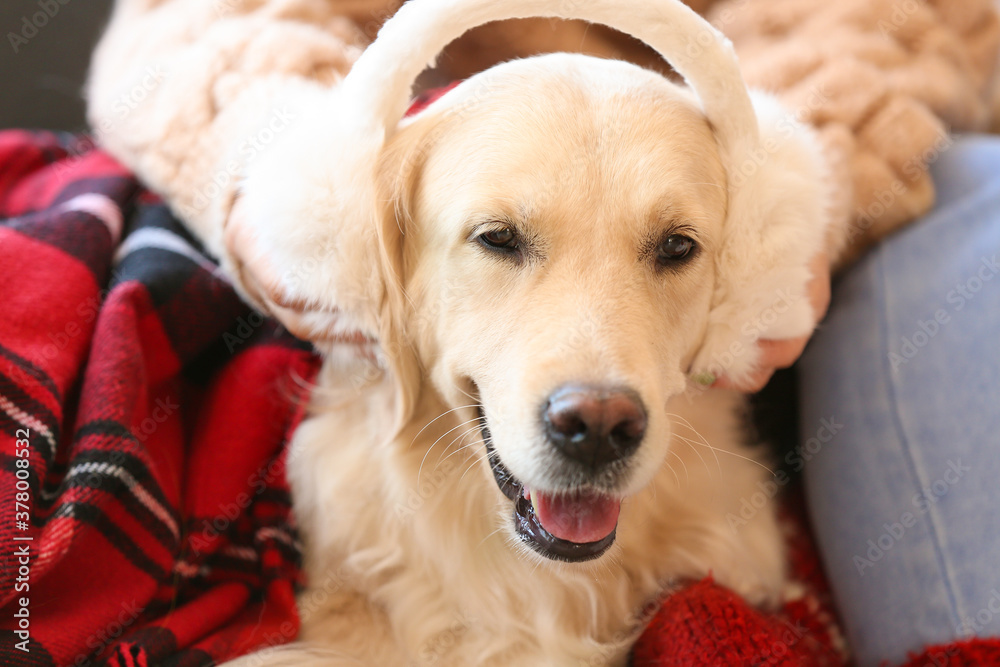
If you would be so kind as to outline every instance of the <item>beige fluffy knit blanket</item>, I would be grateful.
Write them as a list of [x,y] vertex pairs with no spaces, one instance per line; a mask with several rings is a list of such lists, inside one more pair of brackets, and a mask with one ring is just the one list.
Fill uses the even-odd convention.
[[988,129],[992,121],[988,100],[998,58],[1000,26],[991,0],[844,0],[824,3],[811,0],[729,0],[713,7],[712,16],[737,45],[749,84],[780,92],[784,102],[818,128],[833,156],[841,191],[839,219],[848,227],[834,251],[844,259],[856,256],[867,245],[929,209],[934,201],[934,187],[928,174],[927,165],[951,145],[950,132]]
[[[829,245],[834,262],[841,265],[883,236],[931,208],[935,196],[927,165],[950,146],[950,131],[987,130],[994,121],[989,101],[996,78],[1000,24],[991,0],[688,0],[734,41],[749,85],[777,92],[792,113],[816,126],[830,155],[838,195]],[[245,144],[266,125],[278,123],[282,102],[310,83],[332,84],[341,77],[400,3],[387,0],[118,0],[112,22],[95,56],[89,92],[89,116],[99,141],[165,198],[212,250],[222,256],[222,221],[229,215],[241,166],[258,151]],[[426,82],[466,76],[501,60],[546,51],[582,51],[663,69],[665,65],[639,43],[601,27],[545,19],[490,24],[473,31],[450,47]]]

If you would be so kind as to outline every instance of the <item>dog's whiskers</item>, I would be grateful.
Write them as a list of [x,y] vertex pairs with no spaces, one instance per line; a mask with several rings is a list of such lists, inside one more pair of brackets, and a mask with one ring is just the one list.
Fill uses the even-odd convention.
[[456,385],[456,389],[464,395],[475,402],[475,406],[482,407],[481,402],[479,398],[473,396],[459,386]]
[[[699,449],[691,446],[692,451],[697,455],[699,459],[703,464],[706,470],[710,473],[711,469],[709,465]],[[720,476],[721,474],[721,463],[720,465],[716,456],[716,460],[719,468]],[[683,437],[675,433],[674,435],[683,441]]]
[[[749,457],[741,455],[731,451],[714,447],[707,442],[694,428],[689,426],[689,428],[702,438],[703,442],[697,442],[676,434],[678,438],[693,445],[697,445],[706,447],[712,450],[728,454],[740,459],[750,462],[765,470],[772,475],[776,475],[775,471],[759,461]],[[721,462],[719,467],[721,476]]]
[[622,570],[622,562],[621,557],[616,548],[612,548],[607,553],[605,558],[600,560],[599,564],[605,568],[610,576],[609,576],[607,581],[612,581],[615,577],[615,569]]
[[[460,446],[438,462],[438,466],[453,455],[457,453],[476,446],[480,443],[474,441]],[[458,436],[457,436],[449,443],[448,448],[452,447],[455,442],[461,442],[464,438],[473,433],[477,430],[478,426],[475,426],[468,429]]]
[[[450,453],[439,461],[439,465],[453,456],[468,449],[476,447],[480,444],[481,441],[475,440],[459,447]],[[474,431],[470,430],[463,434],[463,437]]]
[[411,441],[410,446],[411,448],[420,435],[435,422],[451,413],[468,408],[475,408],[479,406],[479,403],[466,405],[453,408],[442,413],[427,423],[417,433]]
[[[672,449],[668,450],[681,464],[685,471],[685,475],[686,485],[690,487],[690,478],[688,469],[682,457],[681,457]],[[679,485],[679,479],[678,482]]]
[[[422,473],[422,469],[428,457],[433,449],[450,433],[462,427],[475,420],[469,420],[459,424],[440,436],[428,449],[425,453],[418,468],[417,479],[418,485]],[[464,437],[469,431],[467,431],[459,436],[457,436],[444,447],[445,451],[455,443],[460,437]],[[437,465],[439,466],[442,460],[439,454]]]
[[763,469],[773,476],[777,473],[765,464],[753,458],[745,456],[726,450],[713,447],[706,443],[699,443],[695,442],[692,444],[697,444],[729,454],[735,457],[751,463]]
[[[699,459],[703,464],[706,470],[711,474],[711,468],[702,454],[700,449],[696,448],[692,446],[691,449],[697,455]],[[717,467],[721,476],[721,463],[720,465],[716,456]],[[683,440],[685,439],[681,436],[677,435],[678,439]]]
[[[712,449],[713,455],[716,461],[720,479],[723,475],[720,462],[717,454],[714,449],[708,444],[706,439],[699,433],[687,419],[680,415],[675,413],[667,413],[668,417],[672,417],[682,426],[686,427],[702,440],[705,445]],[[697,448],[692,447],[693,451],[697,454],[704,464],[707,470],[709,469],[708,465]],[[691,441],[678,434],[674,433],[678,438],[691,444]]]
[[[717,449],[709,445],[677,434],[673,434],[678,440],[691,446],[693,451],[698,452],[697,447],[705,447],[715,451]],[[723,475],[721,464],[716,454],[717,469],[721,478]],[[725,452],[727,450],[717,450]],[[705,466],[708,467],[707,461]]]
[[464,426],[472,422],[477,420],[477,417],[458,424],[441,435],[430,445],[425,453],[418,470],[417,479],[419,484],[420,476],[424,463],[431,452],[447,435]]
[[[472,422],[476,422],[480,419],[477,417],[466,421],[465,421],[455,426],[437,438],[427,450],[424,455],[418,468],[417,479],[417,483],[419,484],[423,466],[431,452],[447,435],[455,431]],[[449,445],[455,442],[454,438]]]
[[490,455],[488,451],[471,462],[470,464],[463,473],[459,480],[460,483],[464,478],[467,473],[484,460],[488,459]]
[[536,571],[543,561],[539,558],[535,557],[534,556],[529,549],[525,549],[524,553],[524,557],[527,561],[529,558],[534,561],[534,566],[532,569],[530,576],[534,576]]
[[680,479],[673,467],[669,461],[664,461],[664,463],[669,471],[670,471],[675,478],[676,483],[678,488],[682,487],[681,486]]
[[[478,447],[481,441],[477,440],[473,440],[472,442],[469,442],[456,449],[445,457],[437,462],[440,465],[455,455],[468,449],[472,449],[474,447]],[[476,428],[471,428],[460,436],[463,438],[470,434],[475,432]],[[452,444],[456,441],[452,440]]]
[[474,551],[479,549],[488,540],[493,536],[502,531],[503,531],[504,527],[502,524],[501,526],[494,530],[488,534],[478,543],[474,549]]

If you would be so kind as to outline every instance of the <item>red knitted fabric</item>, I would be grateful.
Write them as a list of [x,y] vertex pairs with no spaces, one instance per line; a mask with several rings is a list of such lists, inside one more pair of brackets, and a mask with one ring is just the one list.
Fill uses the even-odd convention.
[[806,664],[819,666],[843,664],[837,657],[810,637],[808,625],[800,621],[762,613],[747,606],[732,592],[714,584],[711,579],[706,579],[672,596],[653,620],[634,652],[634,667],[670,666],[679,667],[727,667],[733,665],[768,665],[783,667]]
[[920,654],[911,656],[909,661],[900,667],[995,667],[1000,665],[1000,639],[977,639],[969,641],[931,647],[926,649]]

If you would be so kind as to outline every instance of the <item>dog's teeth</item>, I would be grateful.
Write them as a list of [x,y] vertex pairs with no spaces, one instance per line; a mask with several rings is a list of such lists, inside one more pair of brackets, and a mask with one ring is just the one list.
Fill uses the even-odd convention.
[[528,499],[530,499],[532,507],[536,516],[538,515],[538,508],[537,501],[535,497],[532,497]]
[[526,487],[523,487],[522,490],[523,495],[525,499],[530,500],[531,500],[531,496],[530,489]]

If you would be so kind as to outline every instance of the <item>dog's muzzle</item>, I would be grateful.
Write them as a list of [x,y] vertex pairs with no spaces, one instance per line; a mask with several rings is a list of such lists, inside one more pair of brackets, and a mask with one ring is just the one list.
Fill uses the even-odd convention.
[[514,503],[514,522],[515,530],[520,539],[538,553],[550,559],[568,562],[582,562],[600,557],[614,543],[621,500],[593,490],[579,490],[561,494],[533,493],[506,468],[494,448],[485,416],[480,406],[479,411],[481,431],[494,477],[502,493]]

